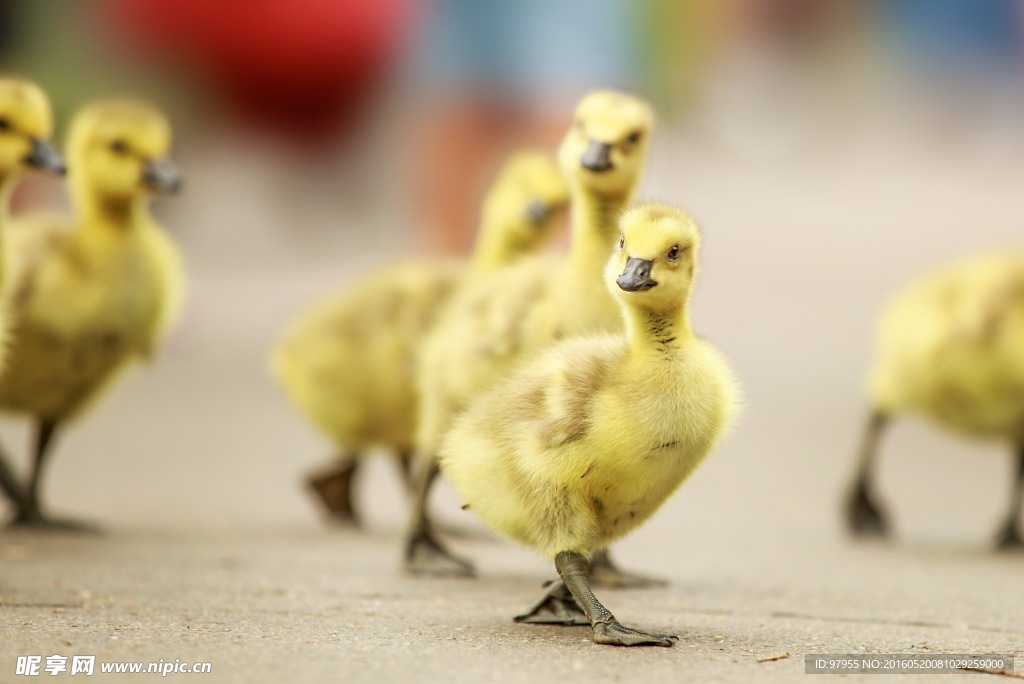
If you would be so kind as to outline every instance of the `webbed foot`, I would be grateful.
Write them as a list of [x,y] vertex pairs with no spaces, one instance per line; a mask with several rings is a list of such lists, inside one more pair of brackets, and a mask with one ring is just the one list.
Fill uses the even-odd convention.
[[1024,540],[1021,535],[1019,528],[1015,520],[1006,524],[997,535],[996,540],[996,549],[1002,551],[1019,551],[1024,550]]
[[865,486],[862,484],[857,486],[849,500],[847,510],[847,521],[850,532],[858,536],[869,536],[884,537],[888,535],[888,525],[886,517],[876,504],[872,501]]
[[306,484],[325,510],[329,521],[342,526],[360,528],[361,524],[352,504],[352,478],[353,468],[346,464],[316,473],[307,478]]
[[613,618],[609,621],[594,623],[594,641],[600,644],[626,646],[656,646],[671,647],[678,641],[678,637],[674,635],[649,633],[623,626]]
[[104,531],[97,525],[89,522],[63,518],[52,518],[39,512],[28,512],[22,511],[10,522],[8,529],[16,530],[39,531],[68,532],[83,534],[100,534]]
[[531,608],[529,612],[515,617],[514,622],[524,624],[555,624],[571,626],[578,625],[591,625],[586,615],[565,585],[560,579],[551,582],[547,591],[541,600]]
[[644,588],[663,587],[668,585],[668,581],[663,579],[644,575],[621,569],[613,562],[607,550],[602,550],[593,553],[590,563],[590,580],[592,585],[614,588]]
[[448,577],[475,577],[475,567],[470,561],[457,556],[448,550],[428,530],[419,530],[408,538],[405,553],[405,568],[409,573],[419,576]]

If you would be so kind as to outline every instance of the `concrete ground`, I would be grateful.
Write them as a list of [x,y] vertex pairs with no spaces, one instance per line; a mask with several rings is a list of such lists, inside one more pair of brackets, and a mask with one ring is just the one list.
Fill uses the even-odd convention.
[[[385,457],[368,461],[360,497],[369,526],[362,532],[326,527],[298,483],[328,453],[325,444],[289,409],[266,377],[263,358],[272,336],[298,304],[407,247],[398,229],[372,232],[340,210],[317,217],[324,230],[285,234],[243,176],[260,165],[238,163],[235,185],[187,196],[167,212],[192,266],[192,297],[182,325],[154,365],[134,373],[61,439],[46,488],[54,509],[99,521],[108,532],[96,537],[6,532],[0,535],[0,682],[30,680],[14,676],[17,655],[96,655],[100,661],[209,661],[209,682],[307,682],[790,681],[804,678],[804,656],[816,653],[1014,653],[1024,671],[1024,554],[994,554],[989,546],[1009,498],[1009,445],[970,445],[911,419],[896,426],[884,445],[879,481],[897,532],[892,543],[855,543],[844,536],[838,513],[863,415],[860,387],[874,314],[888,292],[921,270],[966,252],[1020,243],[1021,139],[1010,140],[996,156],[928,146],[883,132],[840,148],[763,159],[733,157],[694,134],[665,130],[643,195],[686,204],[702,219],[707,237],[694,325],[727,351],[746,387],[746,412],[735,433],[649,524],[614,549],[623,565],[670,579],[669,588],[599,594],[623,622],[680,635],[674,649],[619,649],[593,645],[586,629],[515,625],[510,618],[533,602],[554,570],[530,552],[490,538],[447,488],[439,492],[435,507],[448,525],[464,532],[452,543],[480,564],[478,580],[432,581],[405,577],[398,571],[404,504],[397,479]],[[27,433],[12,422],[2,433],[22,469]],[[154,681],[156,674],[121,675],[111,681]],[[201,169],[193,188],[214,187]],[[224,159],[207,164],[224,176]],[[850,674],[844,681],[884,681]],[[972,673],[949,678],[980,682]]]

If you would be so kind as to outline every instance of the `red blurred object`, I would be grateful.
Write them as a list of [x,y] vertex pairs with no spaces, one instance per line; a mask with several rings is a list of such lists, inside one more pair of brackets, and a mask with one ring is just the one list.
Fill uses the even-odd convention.
[[346,126],[391,63],[411,22],[415,0],[105,0],[107,22],[114,28],[116,37],[134,51],[157,57],[179,60],[205,73],[226,96],[234,111],[247,121],[303,137],[328,135]]

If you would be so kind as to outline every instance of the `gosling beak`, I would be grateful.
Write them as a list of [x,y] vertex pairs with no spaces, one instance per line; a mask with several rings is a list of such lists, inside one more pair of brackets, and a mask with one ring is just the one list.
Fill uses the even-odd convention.
[[531,223],[538,224],[542,222],[550,213],[551,209],[539,200],[534,199],[528,202],[526,209],[526,214],[528,219]]
[[174,194],[180,191],[182,183],[181,174],[176,164],[169,159],[146,161],[142,179],[144,185],[157,192],[169,194]]
[[649,260],[629,257],[624,270],[618,277],[616,282],[623,291],[630,292],[644,291],[655,287],[658,283],[651,278],[650,274],[653,262]]
[[37,139],[31,138],[31,150],[24,160],[26,164],[34,168],[44,171],[56,173],[62,175],[66,173],[66,168],[62,157],[50,143]]
[[581,165],[585,168],[596,173],[602,173],[612,169],[613,165],[610,161],[610,153],[613,146],[590,139],[588,147],[581,159]]

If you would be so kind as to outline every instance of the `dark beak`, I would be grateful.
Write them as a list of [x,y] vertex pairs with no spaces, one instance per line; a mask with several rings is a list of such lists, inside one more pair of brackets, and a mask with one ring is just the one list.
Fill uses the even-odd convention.
[[168,158],[163,160],[147,161],[145,167],[142,180],[146,186],[157,192],[171,194],[179,192],[182,184],[181,174],[176,164]]
[[659,284],[651,278],[650,274],[653,262],[649,260],[640,259],[630,257],[627,262],[623,273],[617,278],[616,282],[621,289],[627,292],[634,292],[648,290]]
[[550,213],[550,209],[544,203],[539,200],[532,200],[527,204],[526,211],[526,215],[530,222],[537,224],[541,223]]
[[590,140],[588,147],[581,159],[581,165],[588,170],[598,173],[605,172],[613,168],[610,159],[611,145]]
[[31,150],[24,160],[26,164],[34,168],[44,171],[56,173],[62,175],[66,173],[66,168],[62,157],[50,143],[34,138],[31,141]]

